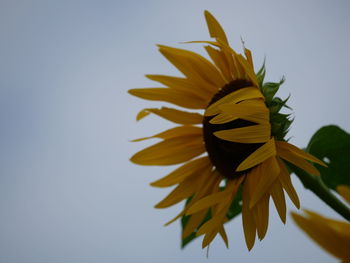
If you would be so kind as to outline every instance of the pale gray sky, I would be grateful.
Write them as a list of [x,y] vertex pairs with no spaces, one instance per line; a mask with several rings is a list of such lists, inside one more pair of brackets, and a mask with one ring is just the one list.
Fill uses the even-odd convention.
[[[284,227],[272,206],[268,233],[263,242],[257,242],[251,253],[246,251],[240,218],[226,225],[230,241],[229,251],[218,238],[211,246],[209,260],[201,248],[201,239],[194,242],[184,250],[180,250],[180,228],[178,222],[165,228],[163,224],[181,209],[181,205],[165,210],[156,210],[152,206],[168,193],[170,189],[153,189],[148,184],[174,168],[142,167],[131,164],[127,158],[151,142],[132,144],[129,140],[158,132],[172,125],[153,116],[136,124],[135,115],[142,108],[161,104],[139,100],[127,94],[128,89],[155,85],[143,77],[147,73],[179,74],[157,51],[155,43],[187,47],[202,52],[200,45],[182,45],[178,42],[209,39],[203,13],[205,9],[210,10],[224,26],[233,47],[241,50],[240,36],[253,52],[256,66],[260,66],[265,55],[269,80],[277,82],[284,74],[287,80],[279,94],[284,97],[291,93],[290,105],[294,110],[295,121],[289,134],[296,145],[304,147],[313,133],[322,125],[337,124],[350,132],[348,71],[350,67],[349,45],[350,5],[348,1],[263,1],[187,0],[169,1],[9,1],[1,0],[0,5],[0,122],[0,262],[8,263],[145,262],[309,262],[338,262],[322,251],[300,232],[289,219]],[[310,193],[294,178],[303,206],[333,217],[333,212]],[[294,209],[288,201],[288,208]]]

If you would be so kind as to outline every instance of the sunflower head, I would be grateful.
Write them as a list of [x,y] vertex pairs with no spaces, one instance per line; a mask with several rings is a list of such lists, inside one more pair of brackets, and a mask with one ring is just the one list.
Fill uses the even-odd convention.
[[286,142],[284,138],[292,121],[288,115],[280,112],[287,102],[275,96],[284,79],[277,83],[265,82],[265,65],[255,74],[251,51],[244,47],[244,54],[239,54],[230,47],[225,32],[217,21],[209,12],[205,10],[205,16],[212,41],[192,41],[198,43],[203,43],[210,60],[192,51],[159,45],[159,52],[182,73],[181,77],[158,75],[145,75],[150,79],[166,86],[158,88],[135,89],[129,90],[130,94],[144,99],[171,103],[189,109],[201,110],[201,112],[191,112],[165,107],[143,109],[137,116],[137,121],[152,113],[177,124],[174,128],[138,140],[157,138],[161,141],[137,153],[131,158],[132,162],[143,165],[170,165],[181,164],[174,171],[151,185],[158,187],[166,187],[176,185],[175,189],[155,207],[165,208],[187,199],[185,207],[170,223],[186,216],[186,223],[181,237],[186,238],[190,235],[204,235],[202,247],[206,247],[219,233],[227,245],[228,241],[224,227],[225,222],[232,218],[230,208],[237,203],[237,198],[242,200],[241,210],[243,219],[243,226],[248,250],[253,247],[256,235],[261,239],[265,236],[268,224],[269,199],[272,199],[283,222],[286,218],[285,191],[298,208],[299,200],[290,179],[290,175],[284,164],[285,160],[315,175],[320,174],[309,161],[323,164],[321,161]]

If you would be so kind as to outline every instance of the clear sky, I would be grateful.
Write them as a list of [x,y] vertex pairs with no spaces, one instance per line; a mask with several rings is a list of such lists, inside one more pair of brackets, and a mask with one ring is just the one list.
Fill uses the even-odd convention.
[[[291,94],[290,105],[294,110],[295,120],[289,134],[292,143],[304,148],[312,135],[321,125],[336,124],[350,132],[349,112],[350,24],[350,5],[348,1],[282,1],[262,0],[140,1],[59,1],[1,0],[0,5],[0,217],[0,262],[8,263],[147,262],[307,262],[338,262],[311,242],[288,218],[286,226],[281,223],[272,206],[268,235],[248,253],[245,246],[240,217],[226,226],[230,241],[230,250],[226,249],[219,238],[211,245],[209,260],[200,246],[201,240],[194,242],[184,250],[180,249],[180,227],[177,222],[168,227],[161,226],[181,209],[181,205],[165,210],[156,210],[152,206],[168,193],[170,189],[153,189],[148,184],[174,168],[142,167],[131,164],[128,160],[131,155],[152,142],[130,143],[129,140],[158,132],[172,125],[153,116],[136,124],[135,116],[142,107],[159,106],[163,104],[142,101],[127,94],[129,88],[150,87],[155,85],[143,76],[147,73],[179,74],[157,51],[155,44],[159,43],[203,51],[200,45],[178,44],[184,41],[209,39],[203,13],[205,9],[210,10],[223,25],[234,48],[241,50],[240,36],[254,53],[255,65],[260,65],[266,55],[267,80],[278,81],[284,74],[287,80],[280,93],[283,98]],[[303,189],[297,178],[293,178],[303,206],[334,217],[333,212],[310,193]],[[289,201],[289,210],[295,210]]]

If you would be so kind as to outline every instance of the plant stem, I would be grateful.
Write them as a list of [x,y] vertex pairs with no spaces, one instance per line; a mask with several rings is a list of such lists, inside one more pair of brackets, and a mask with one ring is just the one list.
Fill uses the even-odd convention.
[[323,182],[320,176],[315,176],[311,175],[298,167],[288,162],[286,163],[290,170],[296,174],[303,184],[305,188],[311,190],[315,194],[329,206],[344,218],[350,222],[350,209],[333,194],[330,190]]

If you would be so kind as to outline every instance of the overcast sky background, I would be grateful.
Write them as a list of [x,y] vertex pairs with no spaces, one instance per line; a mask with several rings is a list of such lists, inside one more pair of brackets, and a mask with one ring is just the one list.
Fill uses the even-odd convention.
[[[287,80],[279,94],[284,97],[291,93],[290,105],[294,110],[295,120],[289,134],[293,143],[303,148],[314,132],[322,125],[336,124],[350,132],[349,112],[350,24],[350,5],[348,1],[259,1],[228,0],[174,1],[38,1],[0,0],[0,262],[8,263],[145,262],[306,262],[338,262],[311,242],[288,218],[286,226],[282,225],[272,205],[268,234],[262,242],[257,242],[251,252],[247,251],[243,237],[241,219],[237,218],[226,226],[230,241],[230,250],[226,249],[219,237],[211,244],[209,260],[201,248],[201,238],[184,249],[180,250],[180,227],[177,222],[168,227],[161,226],[179,212],[182,204],[162,211],[152,207],[171,190],[151,188],[149,184],[174,168],[142,167],[131,164],[128,160],[131,155],[153,142],[130,143],[129,140],[158,132],[173,125],[153,116],[136,124],[135,116],[142,107],[159,106],[163,104],[139,100],[127,94],[127,89],[156,86],[143,76],[147,73],[180,75],[157,51],[155,43],[190,48],[203,53],[200,45],[183,45],[178,42],[209,39],[203,13],[205,9],[210,10],[224,26],[233,47],[241,51],[240,36],[253,52],[256,67],[260,66],[266,55],[267,80],[278,81],[284,74]],[[327,215],[338,217],[329,208],[302,187],[297,178],[293,178],[303,206]],[[295,209],[288,200],[289,211]]]

